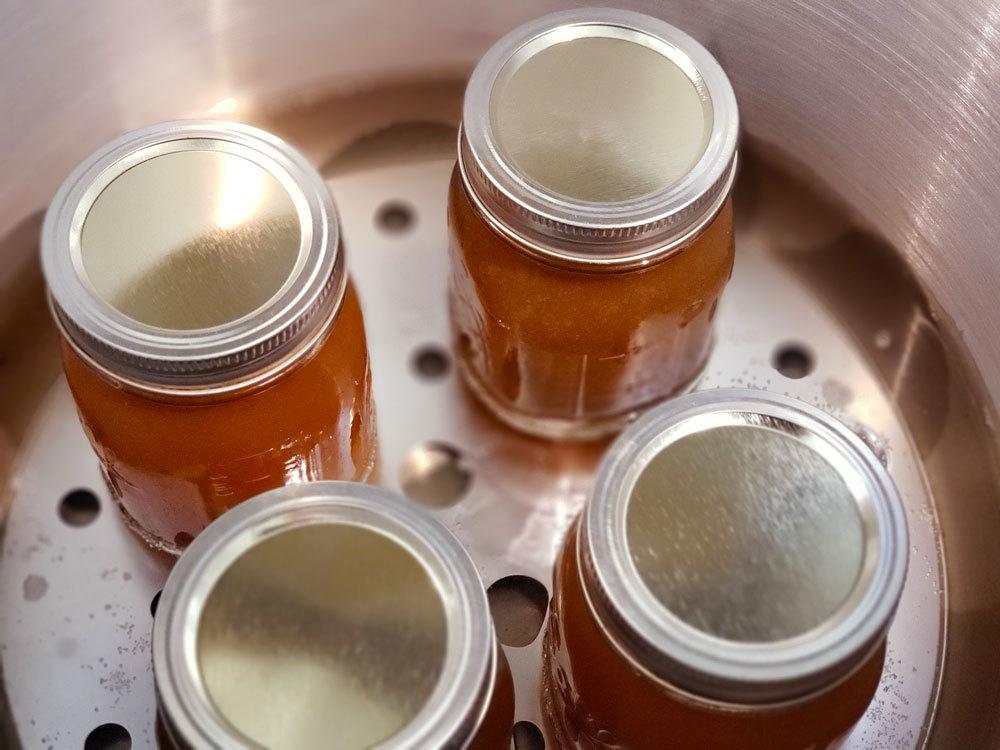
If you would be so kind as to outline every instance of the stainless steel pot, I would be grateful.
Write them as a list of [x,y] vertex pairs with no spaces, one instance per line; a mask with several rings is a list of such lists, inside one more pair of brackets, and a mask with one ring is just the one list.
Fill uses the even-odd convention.
[[[741,177],[740,202],[762,220],[769,251],[832,312],[874,370],[911,437],[937,514],[948,584],[944,613],[947,635],[936,718],[927,736],[932,747],[1000,747],[1000,576],[995,575],[1000,518],[1000,467],[995,416],[1000,398],[1000,319],[995,302],[1000,265],[995,238],[1000,232],[1000,6],[987,0],[858,0],[766,2],[667,0],[618,4],[665,18],[695,35],[720,59],[737,89],[752,164]],[[0,474],[5,480],[20,455],[39,401],[59,374],[37,269],[35,241],[41,213],[59,181],[84,155],[123,130],[178,116],[206,114],[245,120],[278,130],[320,162],[366,133],[406,119],[456,120],[455,86],[442,93],[435,81],[461,81],[481,53],[504,31],[530,18],[577,2],[371,2],[179,0],[138,5],[124,0],[100,0],[86,4],[8,2],[0,11],[0,272]],[[801,183],[825,198],[803,200]]]

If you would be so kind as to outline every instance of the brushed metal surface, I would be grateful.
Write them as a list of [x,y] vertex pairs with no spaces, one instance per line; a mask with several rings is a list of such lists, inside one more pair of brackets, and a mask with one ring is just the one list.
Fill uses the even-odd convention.
[[[408,129],[393,129],[387,137],[364,140],[330,163],[327,170],[348,238],[348,260],[366,310],[382,439],[381,480],[392,488],[401,485],[411,452],[432,441],[451,445],[472,477],[455,505],[436,511],[469,548],[487,585],[507,575],[528,575],[550,586],[550,569],[562,535],[583,501],[600,446],[554,446],[514,435],[492,421],[465,393],[453,369],[435,379],[419,375],[411,365],[412,355],[429,344],[447,347],[445,198],[454,140],[418,125],[419,144],[404,139]],[[166,570],[127,534],[103,492],[95,461],[79,428],[65,384],[57,383],[42,406],[18,461],[0,571],[0,633],[4,686],[20,739],[28,748],[49,742],[76,748],[97,724],[116,721],[129,729],[137,747],[152,747],[154,702],[149,664],[149,601],[161,585]],[[903,497],[912,534],[912,566],[890,642],[888,666],[876,701],[845,747],[920,747],[933,716],[944,646],[945,574],[939,552],[936,524],[918,452],[892,403],[892,393],[838,321],[768,248],[777,236],[748,198],[731,290],[720,307],[719,342],[702,386],[749,385],[797,395],[860,427],[886,458]],[[528,646],[505,648],[517,685],[517,719],[541,723],[538,702],[540,637]],[[103,499],[103,512],[92,525],[76,529],[60,522],[57,510],[63,493],[77,486],[92,487]],[[771,365],[773,350],[791,341],[804,342],[815,355],[815,372],[799,380],[784,379]],[[316,127],[316,138],[296,141],[320,164],[331,157],[332,131]],[[386,204],[403,207],[411,220],[403,229],[383,229]],[[311,129],[301,114],[291,121],[270,123],[290,136]],[[362,97],[340,105],[356,104],[355,115],[366,111]],[[401,163],[385,155],[406,154]]]

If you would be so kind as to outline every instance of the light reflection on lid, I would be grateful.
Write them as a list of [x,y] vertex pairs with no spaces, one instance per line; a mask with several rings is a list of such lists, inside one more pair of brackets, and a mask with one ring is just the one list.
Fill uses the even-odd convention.
[[138,322],[167,329],[186,330],[207,328],[232,322],[263,306],[287,282],[301,251],[301,229],[295,206],[287,191],[273,174],[242,156],[215,151],[188,150],[157,156],[134,166],[111,182],[94,201],[81,230],[81,256],[88,281],[103,300]]

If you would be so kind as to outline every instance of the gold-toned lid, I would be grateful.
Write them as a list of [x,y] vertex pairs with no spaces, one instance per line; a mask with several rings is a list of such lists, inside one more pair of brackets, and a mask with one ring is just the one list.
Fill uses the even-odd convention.
[[88,210],[81,231],[80,256],[87,281],[102,300],[139,323],[171,330],[198,330],[232,323],[262,307],[288,282],[300,254],[302,231],[297,209],[288,191],[272,173],[255,161],[226,151],[190,149],[155,156],[128,169],[106,186]]
[[579,558],[585,590],[594,612],[614,643],[640,668],[680,690],[703,699],[743,705],[772,704],[803,699],[838,682],[859,667],[883,640],[901,595],[908,559],[905,511],[887,471],[864,441],[830,416],[795,399],[757,390],[721,389],[687,394],[652,410],[623,432],[602,460],[580,528]]
[[95,153],[69,176],[52,201],[43,227],[42,260],[57,321],[80,354],[112,376],[152,390],[218,391],[241,385],[305,349],[339,307],[347,282],[333,202],[320,176],[303,157],[273,135],[245,125],[210,121],[175,121],[128,133]]
[[739,117],[733,89],[718,62],[694,39],[659,19],[620,9],[586,8],[551,14],[518,28],[496,43],[479,62],[466,88],[458,161],[467,194],[492,226],[530,254],[554,264],[613,270],[642,266],[679,250],[706,227],[727,200],[736,170]]
[[320,523],[275,533],[238,557],[215,583],[201,611],[197,637],[198,666],[209,699],[234,730],[263,747],[328,748],[333,740],[341,748],[368,748],[387,740],[408,725],[425,705],[440,677],[447,650],[447,622],[444,602],[428,569],[398,541],[376,530],[355,525]]
[[633,487],[626,518],[629,552],[642,581],[665,608],[698,631],[737,642],[770,642],[799,636],[826,623],[847,600],[864,567],[866,530],[859,507],[844,475],[825,457],[800,438],[767,427],[735,424],[710,428],[680,437],[649,460]]
[[474,565],[462,546],[430,513],[383,489],[347,482],[319,482],[285,487],[261,495],[224,514],[199,535],[176,564],[161,595],[154,626],[154,668],[160,707],[168,730],[181,746],[337,748],[348,750],[374,747],[416,750],[430,747],[463,746],[478,728],[490,703],[496,668],[496,640],[484,590]]
[[496,80],[491,101],[492,127],[498,147],[510,165],[538,188],[578,200],[607,203],[632,200],[665,189],[687,174],[704,152],[711,132],[713,105],[683,68],[664,54],[629,39],[596,35],[577,37],[548,46],[519,63],[508,61]]

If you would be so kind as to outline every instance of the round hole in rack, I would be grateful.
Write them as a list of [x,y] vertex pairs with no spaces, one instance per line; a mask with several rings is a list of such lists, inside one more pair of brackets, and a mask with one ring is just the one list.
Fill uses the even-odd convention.
[[130,750],[132,743],[131,735],[125,727],[115,723],[107,723],[97,727],[89,733],[84,742],[84,750]]
[[415,221],[415,215],[413,210],[409,205],[399,201],[390,201],[380,206],[376,213],[376,225],[385,232],[392,234],[400,234],[411,229]]
[[544,750],[545,746],[544,736],[538,727],[534,723],[527,721],[519,721],[514,724],[513,731],[513,746],[514,750]]
[[548,605],[549,597],[546,587],[540,582],[532,577],[521,575],[510,575],[496,581],[489,587],[487,594],[491,611],[496,627],[499,640],[506,646],[521,647],[529,645],[534,641],[542,627]]
[[178,532],[174,538],[174,544],[181,550],[185,549],[193,540],[193,535],[186,532]]
[[156,613],[161,596],[162,589],[155,594],[151,600],[150,605],[150,609],[151,615],[155,618]]
[[76,527],[86,526],[95,520],[100,511],[100,502],[95,493],[88,489],[78,488],[69,492],[61,499],[58,510],[60,518],[68,525]]
[[798,343],[786,343],[779,347],[775,352],[772,358],[772,365],[782,375],[791,379],[800,379],[812,373],[815,367],[815,359],[808,347]]
[[442,347],[434,344],[428,344],[417,349],[412,358],[412,367],[416,374],[427,380],[433,380],[440,379],[448,373],[451,365],[450,354]]
[[464,496],[472,480],[472,472],[464,463],[460,451],[452,446],[442,442],[432,441],[418,446],[411,450],[401,470],[401,483],[404,493],[412,499],[428,507],[441,508],[453,505]]

